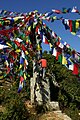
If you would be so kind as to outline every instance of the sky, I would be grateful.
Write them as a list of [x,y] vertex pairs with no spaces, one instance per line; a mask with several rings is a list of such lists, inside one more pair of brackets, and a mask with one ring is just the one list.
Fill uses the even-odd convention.
[[[29,12],[36,10],[38,10],[39,14],[40,13],[50,12],[53,9],[57,9],[62,10],[62,8],[72,8],[76,6],[79,11],[80,11],[80,0],[0,0],[0,10],[4,10],[16,12],[26,13]],[[69,30],[65,30],[65,29],[62,23],[60,23],[62,22],[58,20],[57,22],[57,20],[54,22],[53,23],[44,21],[47,25],[49,27],[59,36],[60,36],[63,41],[65,42],[65,41],[73,48],[77,51],[80,52],[80,38],[71,34]],[[65,19],[73,19],[75,20],[80,18],[80,15],[79,15],[75,13],[70,13],[66,14],[60,14],[62,15],[53,14],[54,17],[55,15],[61,17],[63,16]],[[43,45],[44,49],[44,50],[48,50],[49,48],[49,46],[45,45]]]

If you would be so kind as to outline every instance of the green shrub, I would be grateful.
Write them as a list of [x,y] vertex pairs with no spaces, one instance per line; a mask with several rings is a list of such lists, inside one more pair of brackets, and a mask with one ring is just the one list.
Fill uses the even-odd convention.
[[25,102],[25,100],[29,99],[29,92],[28,94],[25,88],[23,88],[23,90],[19,93],[17,93],[17,87],[16,86],[18,85],[13,85],[11,88],[7,89],[5,88],[7,87],[4,87],[0,89],[1,95],[1,104],[4,108],[5,106],[5,108],[4,112],[1,113],[0,120],[27,120],[29,116],[28,112],[24,104]]

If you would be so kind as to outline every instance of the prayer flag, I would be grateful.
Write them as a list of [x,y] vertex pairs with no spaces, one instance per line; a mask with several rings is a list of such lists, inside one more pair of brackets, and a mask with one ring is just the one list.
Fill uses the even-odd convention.
[[62,56],[62,64],[64,65],[68,64],[67,63],[66,57]]

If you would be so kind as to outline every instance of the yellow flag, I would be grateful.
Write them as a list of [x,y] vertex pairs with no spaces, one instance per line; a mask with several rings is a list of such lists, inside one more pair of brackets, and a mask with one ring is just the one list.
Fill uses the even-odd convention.
[[75,32],[71,32],[72,35],[76,35],[76,33]]
[[34,13],[38,12],[38,10],[35,10]]
[[29,26],[28,29],[28,31],[31,31],[31,26]]
[[12,45],[7,42],[5,43],[10,47],[12,47]]
[[51,49],[53,45],[50,43],[49,44]]
[[4,14],[8,11],[4,10]]
[[22,67],[22,64],[21,63],[19,69],[23,68]]
[[25,51],[25,54],[28,55],[29,54],[28,51]]
[[17,54],[18,53],[22,51],[20,49],[16,49]]
[[6,20],[5,22],[7,23],[7,21],[10,25],[10,20]]
[[67,64],[67,62],[66,57],[62,56],[62,63],[63,65]]
[[16,21],[20,18],[18,17],[16,17],[15,16],[14,21]]
[[54,16],[53,19],[56,20],[57,18],[57,16]]
[[26,43],[29,43],[28,38],[26,38]]
[[26,74],[24,72],[24,78],[26,81]]
[[42,49],[38,43],[37,48],[37,50],[42,50]]
[[0,76],[0,79],[3,79],[3,76]]
[[80,22],[76,21],[76,29],[80,28],[79,27],[79,23]]

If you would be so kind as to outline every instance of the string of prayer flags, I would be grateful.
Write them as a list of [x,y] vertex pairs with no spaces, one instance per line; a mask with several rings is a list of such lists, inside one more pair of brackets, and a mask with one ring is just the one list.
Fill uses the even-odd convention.
[[80,14],[79,9],[78,11],[77,7],[72,7],[74,8],[67,8],[69,9],[65,8],[61,8],[63,9],[61,10],[52,9],[53,12],[58,14],[65,13],[63,14],[68,13],[76,13]]
[[65,42],[62,41],[63,47],[62,48],[58,45],[61,43],[57,44],[57,46],[54,45],[54,48],[52,48],[52,55],[55,56],[56,60],[58,60],[59,63],[65,65],[68,69],[74,71],[72,73],[76,75],[80,74],[79,73],[80,63],[80,56],[75,50],[70,47],[70,45],[69,45]]
[[71,12],[75,13],[79,13],[78,9],[76,8],[78,7],[73,7],[71,11]]
[[70,30],[71,34],[76,35],[79,37],[80,35],[80,20],[79,19],[75,20],[64,19],[63,17],[62,21],[63,25],[64,25],[66,30]]
[[68,29],[72,33],[78,35],[76,36],[80,36],[80,34],[78,34],[80,30],[80,20],[71,20],[65,19],[62,17],[58,18],[57,16],[52,16],[54,12],[55,13],[59,14],[66,13],[71,13],[69,12],[79,13],[79,11],[75,7],[72,9],[67,9],[65,7],[62,11],[53,9],[52,11],[47,13],[47,12],[43,14],[39,14],[37,10],[33,11],[29,13],[18,13],[9,11],[1,10],[0,13],[0,54],[0,58],[3,62],[2,64],[6,70],[2,71],[3,75],[0,74],[0,78],[2,79],[8,76],[12,79],[12,75],[13,77],[15,75],[19,80],[19,84],[18,93],[20,92],[25,85],[25,82],[29,76],[28,71],[29,59],[33,59],[34,56],[38,61],[38,59],[41,55],[42,57],[42,48],[41,43],[44,42],[45,44],[49,44],[52,50],[52,55],[54,55],[58,61],[60,63],[66,66],[67,66],[67,68],[73,71],[73,74],[78,75],[78,71],[80,63],[80,54],[70,47],[70,45],[65,42],[63,42],[59,36],[53,31],[44,23],[43,24],[43,20],[51,21],[52,22],[55,20],[61,20],[66,30]]
[[[17,15],[16,13],[17,17],[13,17],[13,23],[12,21],[12,17],[6,17],[4,20],[1,16],[0,22],[1,20],[0,31],[1,37],[0,44],[1,42],[0,47],[2,51],[2,52],[0,53],[5,55],[8,56],[8,58],[5,62],[6,68],[7,69],[6,73],[4,72],[3,71],[3,76],[2,78],[6,77],[8,74],[11,78],[10,74],[15,74],[15,71],[19,76],[20,80],[18,92],[20,92],[22,89],[24,85],[26,78],[27,80],[27,76],[29,77],[27,70],[28,66],[28,60],[27,60],[29,56],[31,59],[33,52],[31,55],[31,52],[35,50],[39,51],[43,50],[40,47],[41,42],[37,42],[38,39],[35,36],[40,32],[36,30],[36,33],[35,31],[35,27],[38,27],[38,29],[41,28],[37,26],[38,21],[36,20],[37,21],[34,27],[32,26],[34,21],[34,15],[33,17],[34,12],[29,13],[27,16],[24,17],[24,15],[18,16],[19,14]],[[6,49],[3,54],[3,52],[4,48],[6,48]],[[1,12],[2,13],[0,14],[5,14],[3,10],[3,13]],[[2,21],[4,21],[4,24],[2,24]],[[7,28],[5,24],[5,23],[7,23]],[[6,51],[8,52],[7,53],[7,55],[6,55]],[[15,28],[15,24],[16,22],[16,26]],[[5,45],[1,44],[4,43]],[[31,32],[34,31],[33,33]],[[7,21],[8,19],[8,23]],[[4,38],[4,42],[3,40]],[[36,44],[37,43],[39,44]],[[2,60],[2,57],[1,58]]]

